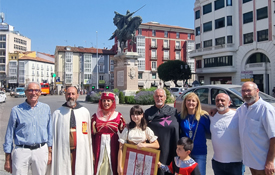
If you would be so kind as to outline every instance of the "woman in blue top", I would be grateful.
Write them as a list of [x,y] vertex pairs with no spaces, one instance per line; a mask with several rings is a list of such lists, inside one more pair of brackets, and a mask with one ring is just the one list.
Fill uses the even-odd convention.
[[180,122],[179,120],[181,131],[182,129],[181,136],[182,137],[188,137],[192,139],[194,144],[194,147],[190,155],[198,164],[201,175],[205,175],[206,173],[206,159],[207,151],[206,138],[206,134],[210,134],[210,122],[209,117],[207,112],[201,109],[201,105],[198,96],[194,93],[191,93],[187,94],[182,104],[181,112],[180,117]]

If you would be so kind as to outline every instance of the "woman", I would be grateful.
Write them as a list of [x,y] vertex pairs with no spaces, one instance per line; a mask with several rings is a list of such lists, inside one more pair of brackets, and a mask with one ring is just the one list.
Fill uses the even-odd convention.
[[121,133],[125,126],[125,122],[123,118],[121,113],[115,111],[116,106],[115,99],[115,94],[108,92],[104,92],[101,96],[99,103],[97,112],[92,117],[92,138],[94,158],[94,169],[95,175],[117,175],[117,158],[119,146],[118,138],[118,131]]
[[205,175],[206,173],[206,159],[207,151],[206,138],[206,134],[210,134],[210,122],[209,117],[207,112],[201,109],[201,105],[198,96],[194,93],[189,93],[185,98],[182,104],[180,120],[180,127],[182,131],[181,134],[182,137],[188,137],[192,139],[194,143],[194,147],[191,153],[191,156],[198,164],[201,175]]

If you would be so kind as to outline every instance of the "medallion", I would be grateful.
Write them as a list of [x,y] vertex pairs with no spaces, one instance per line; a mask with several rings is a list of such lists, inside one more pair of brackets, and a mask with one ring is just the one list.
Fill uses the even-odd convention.
[[193,134],[192,130],[190,130],[189,133],[189,138],[192,138]]

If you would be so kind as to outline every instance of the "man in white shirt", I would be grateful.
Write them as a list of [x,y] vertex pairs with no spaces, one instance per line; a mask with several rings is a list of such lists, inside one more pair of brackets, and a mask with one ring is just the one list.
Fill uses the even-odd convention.
[[267,175],[274,174],[275,170],[274,166],[275,150],[275,111],[273,106],[265,101],[259,97],[259,90],[256,84],[252,82],[245,82],[242,86],[242,96],[245,103],[237,109],[236,114],[239,120],[239,130],[240,140],[242,152],[243,163],[250,168],[252,175]]
[[214,151],[214,155],[212,161],[212,167],[215,175],[242,175],[242,161],[241,148],[238,130],[238,119],[235,115],[236,111],[229,109],[231,103],[230,98],[227,94],[223,93],[219,93],[216,97],[215,101],[218,112],[213,116],[215,117],[210,117],[211,122],[210,127],[211,134],[212,138],[212,142]]

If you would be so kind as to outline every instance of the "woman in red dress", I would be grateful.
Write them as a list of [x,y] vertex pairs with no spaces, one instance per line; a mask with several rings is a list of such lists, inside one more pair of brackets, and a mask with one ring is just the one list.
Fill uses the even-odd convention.
[[97,113],[93,114],[92,119],[92,138],[94,158],[94,169],[95,175],[117,175],[117,158],[119,146],[118,138],[118,132],[121,133],[125,126],[125,122],[123,118],[121,113],[115,111],[116,106],[115,99],[115,94],[108,92],[104,92],[101,96],[98,107]]

